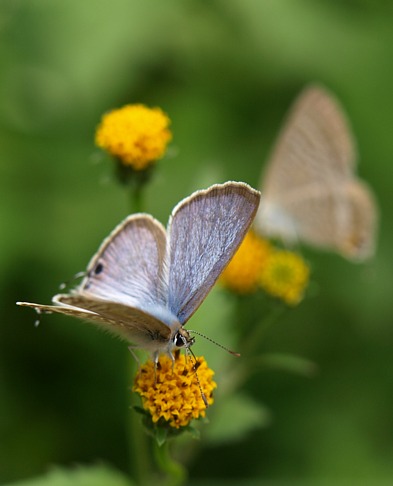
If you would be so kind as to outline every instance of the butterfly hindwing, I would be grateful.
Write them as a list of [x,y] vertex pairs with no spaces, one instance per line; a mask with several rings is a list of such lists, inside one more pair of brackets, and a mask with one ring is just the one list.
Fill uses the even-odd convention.
[[348,205],[348,224],[346,228],[345,235],[340,241],[338,245],[339,251],[348,258],[356,260],[363,260],[372,256],[375,251],[375,240],[374,236],[376,232],[378,213],[377,215],[376,205],[373,194],[369,187],[363,181],[354,180],[349,183],[346,188]]
[[116,322],[116,332],[122,336],[126,336],[128,340],[140,346],[145,347],[152,340],[167,342],[171,335],[171,328],[147,312],[142,311],[141,309],[115,302],[96,298],[91,298],[75,293],[73,294],[59,294],[54,297],[53,301],[61,305],[76,307],[93,312],[101,318],[107,320],[110,325]]
[[75,308],[70,306],[52,305],[45,305],[33,303],[25,302],[17,302],[17,305],[24,307],[29,307],[35,310],[39,314],[47,314],[56,313],[66,315],[80,319],[93,322],[97,324],[101,324],[105,326],[114,325],[117,323],[111,322],[107,318],[103,318],[93,312],[87,311],[83,309]]
[[129,217],[124,221],[106,238],[98,251],[89,264],[86,277],[79,288],[79,293],[95,298],[99,298],[140,308],[153,302],[163,304],[166,298],[167,290],[166,279],[164,275],[164,261],[166,242],[165,228],[159,222],[149,215],[145,214],[137,214]]
[[171,336],[171,328],[166,325],[149,314],[144,312],[139,309],[121,304],[103,300],[89,298],[78,294],[59,294],[53,297],[54,305],[43,305],[21,302],[17,304],[30,307],[41,313],[57,313],[70,316],[96,324],[103,329],[119,336],[137,345],[146,349],[152,347],[156,349],[160,343],[166,344]]

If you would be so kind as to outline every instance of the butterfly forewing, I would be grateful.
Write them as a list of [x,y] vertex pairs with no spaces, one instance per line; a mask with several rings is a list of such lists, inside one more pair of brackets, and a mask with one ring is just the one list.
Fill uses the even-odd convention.
[[247,184],[230,182],[222,185],[215,185],[205,191],[199,191],[183,201],[174,209],[168,228],[169,292],[168,304],[170,309],[178,318],[182,325],[186,322],[202,302],[239,246],[253,219],[259,204],[260,193],[250,188]]
[[335,184],[338,178],[345,180],[351,176],[355,159],[354,143],[346,120],[343,112],[333,97],[322,89],[315,87],[310,87],[299,96],[292,109],[277,142],[262,182],[263,194],[270,200],[280,199],[284,197],[291,197],[292,191],[301,189],[306,192],[311,184]]
[[80,294],[136,307],[143,308],[152,304],[164,305],[167,293],[167,285],[164,273],[164,261],[166,242],[165,230],[161,224],[149,215],[143,214],[138,214],[129,217],[116,228],[103,243],[98,251],[89,264],[86,277],[78,290]]
[[52,299],[56,305],[45,305],[23,302],[18,302],[18,305],[30,307],[36,310],[39,314],[50,313],[56,313],[69,316],[90,322],[113,334],[121,337],[132,343],[149,350],[156,351],[160,346],[165,347],[171,335],[171,329],[151,315],[136,308],[113,302],[95,299],[91,299],[80,295],[62,294],[58,294]]

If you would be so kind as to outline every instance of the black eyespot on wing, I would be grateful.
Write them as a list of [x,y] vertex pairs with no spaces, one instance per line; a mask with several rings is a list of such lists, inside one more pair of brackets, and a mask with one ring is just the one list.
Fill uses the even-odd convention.
[[91,280],[92,276],[98,275],[102,273],[104,269],[104,267],[103,263],[99,262],[100,263],[97,263],[95,267],[90,270],[87,275],[88,278],[85,281],[83,288],[84,290],[88,290],[90,288],[91,284]]
[[98,263],[95,268],[94,271],[95,274],[97,275],[101,273],[104,269],[104,267],[102,263]]

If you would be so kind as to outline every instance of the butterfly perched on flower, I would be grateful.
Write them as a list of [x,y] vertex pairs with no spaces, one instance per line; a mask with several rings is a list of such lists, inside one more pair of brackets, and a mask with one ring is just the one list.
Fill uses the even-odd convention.
[[77,288],[69,293],[55,295],[53,299],[54,305],[44,305],[18,301],[18,305],[31,307],[40,313],[56,312],[89,321],[117,334],[139,347],[151,352],[156,363],[161,353],[167,353],[172,359],[172,349],[190,346],[194,341],[183,327],[203,301],[241,243],[256,213],[261,194],[243,182],[227,182],[194,193],[180,202],[173,210],[166,231],[161,223],[148,214],[140,213],[129,216],[107,237],[89,263],[83,280]]

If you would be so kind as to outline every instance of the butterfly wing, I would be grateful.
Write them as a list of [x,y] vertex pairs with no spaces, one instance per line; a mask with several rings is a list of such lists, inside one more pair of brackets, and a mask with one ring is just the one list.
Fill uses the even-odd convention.
[[92,322],[148,350],[155,352],[168,344],[168,340],[176,329],[176,318],[166,311],[167,289],[167,278],[165,274],[164,261],[166,246],[166,233],[161,224],[150,216],[145,214],[137,214],[127,218],[106,238],[96,254],[89,263],[85,277],[81,284],[73,293],[56,295],[53,299],[54,305],[42,305],[30,303],[19,303],[20,305],[32,307],[38,312],[48,313],[53,312],[71,316]]
[[90,298],[82,295],[74,294],[58,294],[53,299],[54,305],[44,305],[22,302],[18,302],[18,305],[31,307],[39,313],[57,313],[89,321],[108,331],[109,331],[147,350],[154,352],[167,346],[171,335],[171,329],[166,325],[151,315],[139,309],[121,304],[98,299]]
[[297,231],[305,241],[315,246],[328,249],[333,249],[350,260],[361,261],[373,256],[375,248],[375,237],[377,221],[376,206],[372,193],[366,184],[354,179],[345,184],[341,184],[333,190],[323,187],[318,191],[311,193],[305,198],[300,197],[291,205],[291,212]]
[[146,214],[137,214],[128,217],[105,239],[97,253],[89,263],[86,276],[77,292],[91,299],[104,299],[111,302],[123,304],[143,310],[153,305],[165,305],[167,290],[167,281],[165,277],[164,262],[166,243],[165,229],[157,220]]
[[[373,223],[363,222],[363,218],[375,220],[375,208],[369,191],[357,190],[363,195],[351,196],[354,191],[348,188],[361,186],[353,174],[355,167],[355,151],[353,139],[344,113],[337,102],[330,93],[319,87],[310,87],[302,93],[291,111],[267,168],[263,183],[263,196],[261,206],[256,218],[256,226],[267,235],[279,237],[287,242],[302,240],[313,245],[336,250],[349,257],[350,250],[344,251],[350,239],[349,235],[362,232],[362,240],[368,240],[367,246],[372,247],[373,233],[365,234],[366,227],[372,232]],[[361,208],[366,205],[369,216],[361,217]],[[357,251],[353,248],[353,254],[366,256],[370,251]],[[353,225],[356,219],[360,228],[355,229]]]
[[263,230],[267,229],[268,233],[282,238],[287,244],[296,242],[301,239],[314,246],[338,250],[341,241],[346,233],[350,217],[347,199],[346,186],[342,185],[340,189],[336,188],[332,191],[329,187],[321,186],[315,186],[314,190],[310,190],[305,194],[299,194],[287,205],[285,200],[280,206],[267,203],[265,210],[265,214]]
[[310,186],[330,184],[351,177],[354,168],[355,158],[354,142],[345,116],[339,105],[332,95],[322,88],[313,86],[304,90],[296,101],[281,132],[264,176],[262,183],[264,197],[273,201],[284,197],[293,198],[292,193],[309,190]]
[[222,185],[215,185],[204,191],[198,191],[178,204],[173,211],[168,226],[168,235],[169,289],[168,306],[171,312],[177,316],[181,324],[185,323],[200,305],[241,243],[254,217],[258,207],[260,197],[260,193],[244,183],[229,182]]
[[110,324],[107,319],[101,317],[93,312],[78,308],[74,308],[70,306],[52,305],[45,305],[33,303],[25,302],[17,302],[16,304],[23,307],[28,307],[34,309],[39,314],[44,314],[57,313],[67,315],[78,318],[84,320],[88,320],[94,322],[98,324]]
[[348,205],[348,223],[346,227],[344,237],[340,239],[337,246],[339,251],[347,258],[359,261],[372,257],[375,252],[375,237],[378,217],[373,193],[365,183],[355,180],[349,183],[346,188]]

